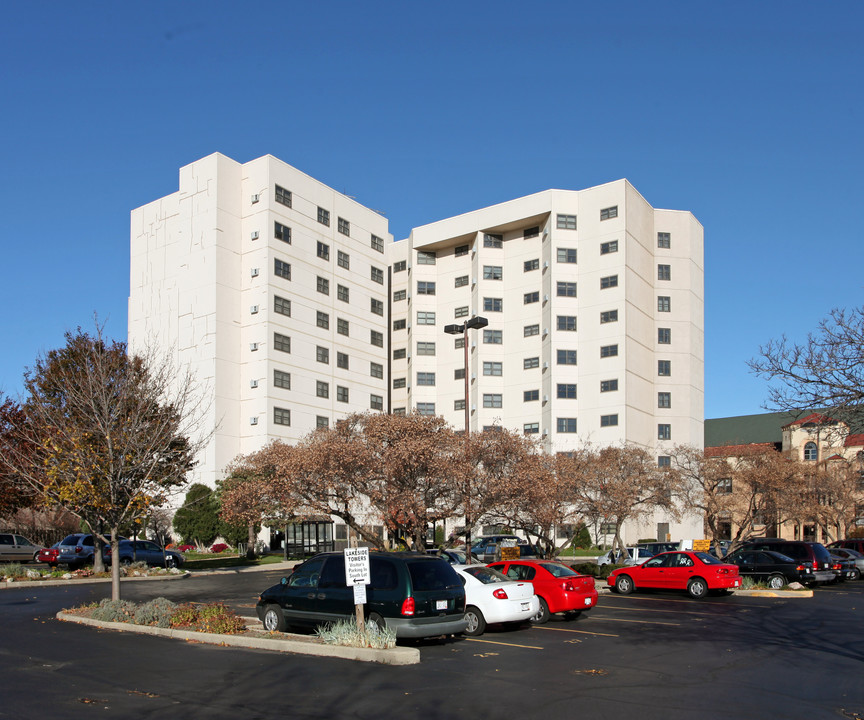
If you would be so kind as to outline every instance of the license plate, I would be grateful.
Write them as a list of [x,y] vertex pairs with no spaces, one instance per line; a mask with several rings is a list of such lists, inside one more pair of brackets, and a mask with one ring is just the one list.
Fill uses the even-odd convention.
[[740,581],[736,580],[734,583],[734,586],[737,587],[740,585]]
[[592,601],[591,598],[586,598],[584,599],[584,603],[586,606],[590,606]]
[[437,600],[436,603],[436,610],[446,610],[448,607],[448,601],[446,600]]
[[524,611],[529,611],[530,609],[530,603],[528,602],[522,602],[521,605],[521,610]]

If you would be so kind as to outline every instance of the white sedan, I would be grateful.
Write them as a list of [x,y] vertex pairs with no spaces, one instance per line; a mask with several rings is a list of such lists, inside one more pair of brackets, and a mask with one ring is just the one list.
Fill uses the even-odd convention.
[[453,569],[459,574],[465,586],[466,598],[466,609],[465,618],[469,624],[463,634],[471,636],[481,635],[488,623],[518,623],[527,621],[539,612],[539,601],[530,582],[515,581],[491,568],[480,565],[453,565]]

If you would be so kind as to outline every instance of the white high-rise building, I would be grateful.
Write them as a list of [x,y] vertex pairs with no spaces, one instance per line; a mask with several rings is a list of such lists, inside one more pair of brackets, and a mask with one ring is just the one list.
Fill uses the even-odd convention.
[[[691,212],[653,209],[625,179],[581,191],[549,190],[413,229],[408,239],[393,243],[385,218],[269,155],[242,165],[217,153],[181,169],[179,192],[133,211],[129,334],[132,347],[150,343],[172,351],[178,364],[189,365],[210,390],[210,421],[218,428],[195,478],[213,485],[236,454],[254,451],[274,437],[293,442],[317,427],[359,410],[438,413],[460,430],[465,422],[464,348],[461,335],[445,334],[444,327],[478,316],[488,319],[486,327],[468,330],[469,423],[472,430],[500,426],[536,435],[549,452],[572,451],[585,444],[637,443],[653,451],[662,465],[672,444],[702,445],[704,412],[703,231]],[[627,532],[627,542],[642,537],[701,537],[701,519],[687,518],[678,523],[660,516]]]

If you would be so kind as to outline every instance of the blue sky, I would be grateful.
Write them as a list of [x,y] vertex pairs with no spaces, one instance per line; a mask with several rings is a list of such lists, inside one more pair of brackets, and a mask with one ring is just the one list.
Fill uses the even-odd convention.
[[64,331],[102,319],[110,336],[126,338],[130,210],[176,190],[179,167],[217,150],[243,163],[268,152],[384,214],[396,239],[406,237],[411,227],[548,188],[580,189],[626,176],[654,207],[691,210],[706,229],[706,417],[759,413],[766,386],[745,367],[761,343],[783,334],[801,340],[831,308],[861,305],[864,90],[864,3],[738,2],[458,2],[52,3],[36,1],[5,6],[0,35],[0,139],[0,237],[2,244],[0,391],[14,395],[38,354],[62,344]]

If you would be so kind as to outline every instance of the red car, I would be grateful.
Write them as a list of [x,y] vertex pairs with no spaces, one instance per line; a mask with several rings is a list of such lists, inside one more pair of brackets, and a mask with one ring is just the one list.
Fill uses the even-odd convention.
[[53,548],[42,548],[37,554],[36,558],[37,562],[48,563],[52,568],[57,567],[58,561],[59,549],[51,547]]
[[676,551],[658,554],[640,565],[617,569],[610,574],[606,583],[620,594],[628,594],[637,589],[648,588],[679,590],[685,590],[695,599],[703,598],[709,591],[726,591],[741,587],[741,579],[737,565],[723,563],[714,556],[704,552]]
[[593,577],[578,574],[569,567],[559,562],[542,560],[514,560],[493,563],[488,566],[515,580],[531,582],[540,604],[538,613],[530,619],[532,623],[542,624],[548,621],[550,614],[564,612],[571,618],[578,616],[580,612],[590,609],[596,605],[598,596]]

